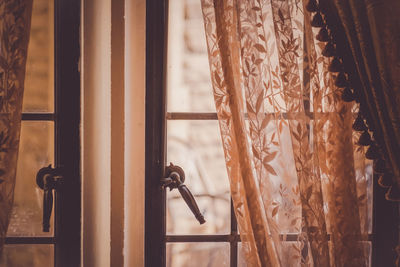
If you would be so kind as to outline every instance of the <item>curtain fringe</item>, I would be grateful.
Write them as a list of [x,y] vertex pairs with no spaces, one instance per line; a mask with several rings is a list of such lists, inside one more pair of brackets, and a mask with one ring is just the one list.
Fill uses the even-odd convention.
[[[337,53],[336,45],[332,33],[332,29],[330,29],[326,19],[326,15],[320,7],[316,0],[309,0],[306,6],[307,11],[315,13],[311,22],[311,26],[318,28],[321,28],[315,39],[319,41],[327,43],[321,54],[326,57],[333,57],[328,69],[331,73],[339,73],[335,81],[335,85],[340,88],[343,88],[341,97],[343,101],[348,102],[357,101],[355,102],[360,103],[355,89],[350,87],[349,76],[344,69],[341,58]],[[394,176],[387,167],[386,158],[382,150],[374,138],[370,136],[369,132],[373,132],[374,130],[368,122],[367,118],[363,118],[362,114],[368,114],[362,109],[362,105],[360,105],[359,113],[353,124],[353,130],[362,132],[357,143],[358,145],[365,146],[369,146],[365,154],[365,157],[374,161],[373,169],[375,173],[382,174],[378,180],[378,184],[383,187],[388,189],[386,195],[386,199],[392,201],[400,201],[400,191]]]

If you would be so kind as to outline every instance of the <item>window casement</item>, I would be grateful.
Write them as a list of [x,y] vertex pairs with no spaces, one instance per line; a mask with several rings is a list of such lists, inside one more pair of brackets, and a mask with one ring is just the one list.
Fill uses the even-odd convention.
[[[79,69],[80,47],[80,16],[81,0],[39,0],[34,2],[32,20],[30,49],[28,51],[28,69],[26,83],[32,81],[28,75],[36,77],[35,89],[26,89],[24,102],[34,103],[32,109],[25,105],[22,116],[21,139],[18,168],[20,175],[17,174],[17,184],[16,197],[21,204],[14,202],[14,209],[4,247],[2,261],[8,266],[18,265],[35,266],[79,266],[81,253],[81,221],[80,138],[80,74]],[[63,184],[54,194],[53,211],[50,222],[50,229],[48,233],[42,231],[42,211],[43,192],[36,184],[35,176],[39,169],[50,164],[55,168],[62,168]],[[45,75],[42,71],[43,61],[47,64],[49,68]],[[48,101],[45,108],[34,104]],[[41,204],[31,205],[26,204],[33,201]],[[39,88],[46,85],[49,89]],[[32,84],[26,84],[26,88]]]
[[[189,209],[176,193],[161,189],[161,179],[165,174],[165,169],[170,162],[175,164],[177,159],[171,157],[170,152],[171,132],[175,132],[173,128],[191,127],[191,122],[198,122],[200,128],[213,121],[217,121],[217,114],[209,110],[179,108],[179,104],[171,110],[166,107],[171,101],[167,97],[170,85],[167,79],[167,71],[174,71],[167,60],[171,46],[168,33],[174,35],[177,30],[174,25],[168,26],[168,21],[174,20],[170,16],[181,16],[175,10],[169,10],[169,5],[175,7],[177,1],[147,1],[146,24],[146,137],[145,232],[145,266],[170,266],[175,253],[173,247],[177,245],[186,245],[187,250],[195,249],[204,246],[215,247],[225,255],[215,256],[223,266],[243,266],[240,253],[240,236],[229,196],[227,200],[227,209],[230,213],[226,228],[219,232],[174,230],[169,226],[171,217],[176,220],[185,220],[177,215],[170,214],[178,209],[186,209],[189,214]],[[393,250],[397,245],[399,233],[399,208],[397,203],[386,201],[384,195],[386,191],[378,186],[376,177],[370,177],[370,186],[373,192],[372,203],[373,208],[372,217],[372,231],[364,241],[371,243],[371,266],[392,266],[394,261]],[[194,194],[202,212],[202,194]],[[297,241],[297,234],[286,236],[287,241]],[[184,157],[191,157],[195,160],[197,156],[189,155],[196,150],[190,150]],[[209,263],[213,266],[213,259],[204,259],[204,262],[199,265]],[[201,229],[196,226],[197,221],[192,217],[193,229]],[[170,205],[174,198],[183,205]],[[193,179],[190,175],[186,174],[186,181]],[[183,10],[186,17],[191,10]],[[213,196],[205,196],[214,198],[219,196],[214,194]],[[221,179],[221,177],[213,177],[213,179]],[[191,266],[197,266],[194,261]],[[209,89],[211,96],[211,83]],[[199,37],[199,42],[204,40]],[[178,50],[183,48],[178,46]]]

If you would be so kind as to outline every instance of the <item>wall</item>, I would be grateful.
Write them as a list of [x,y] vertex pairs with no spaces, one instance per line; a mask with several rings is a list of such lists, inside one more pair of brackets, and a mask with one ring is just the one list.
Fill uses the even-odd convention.
[[145,0],[83,0],[82,13],[82,114],[82,177],[83,181],[82,236],[82,266],[144,266],[144,151],[145,127],[144,123],[145,103]]
[[111,167],[110,162],[111,148],[110,144],[111,140],[111,59],[111,0],[84,0],[82,11],[82,87],[82,187],[82,206],[82,266],[88,267],[93,266],[110,266],[110,187]]
[[125,98],[125,171],[125,241],[124,245],[125,259],[125,266],[144,266],[144,178],[145,156],[145,51],[145,26],[146,0],[126,0],[125,25]]

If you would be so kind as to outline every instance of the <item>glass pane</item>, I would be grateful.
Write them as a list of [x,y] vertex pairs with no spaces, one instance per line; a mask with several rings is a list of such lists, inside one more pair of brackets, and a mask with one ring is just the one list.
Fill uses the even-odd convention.
[[201,10],[200,1],[170,1],[169,6],[169,10],[170,14],[169,19],[167,73],[168,106],[168,111],[183,112],[183,111],[198,112],[211,112],[215,111],[215,106],[213,98],[211,81],[208,60],[207,47],[205,37],[203,20]]
[[[286,242],[282,242],[279,244],[280,248],[278,253],[280,258],[281,264],[281,266],[313,266],[312,262],[308,262],[308,264],[301,264],[301,258],[300,251],[302,247],[300,242],[292,242],[288,241]],[[238,267],[244,267],[251,266],[246,263],[246,258],[244,248],[241,242],[239,242],[238,245]],[[305,250],[308,251],[310,250]]]
[[226,170],[222,145],[217,121],[168,121],[167,161],[184,168],[186,178],[185,183],[195,197],[199,207],[207,222],[202,225],[199,224],[176,189],[168,193],[167,202],[167,232],[174,234],[204,234],[229,233],[230,229],[230,206],[229,183]]
[[229,266],[230,260],[230,256],[229,252],[230,250],[229,243],[168,243],[166,247],[167,254],[166,263],[167,267],[220,267]]
[[2,257],[0,259],[0,266],[15,267],[50,267],[54,266],[54,245],[5,245],[3,251]]
[[[282,266],[310,266],[306,265],[300,263],[301,259],[300,251],[305,247],[299,242],[292,242],[288,241],[281,243],[281,252],[280,257]],[[244,250],[240,241],[238,244],[238,267],[247,267]],[[372,247],[371,242],[363,242],[365,247],[365,252],[369,254],[367,266],[372,266],[371,256],[372,254]],[[309,249],[305,249],[310,253]],[[312,255],[308,253],[309,257]],[[328,243],[331,245],[331,242]]]
[[245,256],[245,251],[244,253],[243,247],[241,242],[239,242],[238,245],[238,267],[247,267]]
[[54,0],[35,0],[33,3],[33,9],[32,16],[30,37],[26,70],[24,99],[23,102],[23,112],[53,112],[54,84],[54,32],[54,4]]
[[[39,169],[53,163],[54,147],[54,128],[52,122],[45,122],[23,121],[22,124],[17,173],[13,210],[12,209],[11,219],[7,234],[9,236],[51,236],[53,232],[47,233],[42,232],[42,210],[43,192],[36,184],[36,174]],[[51,219],[51,232],[53,229],[53,224]]]

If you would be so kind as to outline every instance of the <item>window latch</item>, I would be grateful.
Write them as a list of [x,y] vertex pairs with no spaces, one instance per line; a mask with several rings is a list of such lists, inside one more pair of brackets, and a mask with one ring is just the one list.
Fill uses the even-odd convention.
[[49,166],[41,168],[38,172],[36,176],[36,182],[39,187],[44,191],[43,200],[43,220],[42,224],[43,228],[43,232],[49,232],[50,226],[50,219],[52,211],[53,203],[53,190],[57,190],[61,185],[63,180],[63,176],[60,168],[52,168],[51,163]]
[[161,186],[164,190],[167,186],[171,190],[177,187],[182,197],[200,224],[204,224],[206,222],[204,218],[199,209],[194,197],[184,183],[185,179],[185,174],[182,168],[171,163],[169,164],[171,165],[166,167],[165,172],[166,177],[161,180]]

